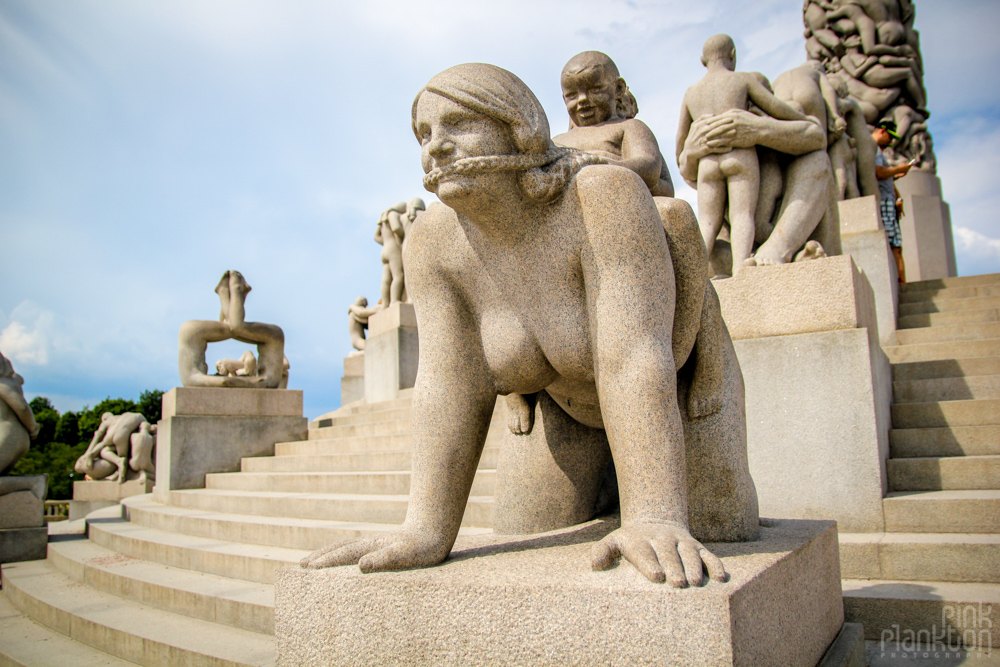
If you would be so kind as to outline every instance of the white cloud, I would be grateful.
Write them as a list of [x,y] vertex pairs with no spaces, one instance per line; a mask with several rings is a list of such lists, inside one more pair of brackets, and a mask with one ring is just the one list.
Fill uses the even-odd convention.
[[44,366],[50,362],[51,343],[55,320],[54,314],[41,308],[30,302],[24,302],[12,311],[9,322],[0,331],[0,352],[13,361],[20,364]]

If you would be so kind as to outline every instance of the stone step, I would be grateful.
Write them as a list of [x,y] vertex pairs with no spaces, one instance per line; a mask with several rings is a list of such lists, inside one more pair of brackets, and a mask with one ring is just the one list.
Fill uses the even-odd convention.
[[1000,375],[1000,356],[988,356],[986,357],[958,358],[945,358],[947,359],[892,364],[893,381],[911,381],[955,377],[969,377],[985,375]]
[[[1000,585],[979,583],[920,582],[844,579],[842,583],[845,611],[845,622],[864,623],[866,640],[881,641],[890,647],[912,644],[918,632],[936,637],[937,641],[959,646],[963,637],[975,640],[974,646],[987,645],[1000,648],[1000,633],[996,628],[996,616],[1000,603]],[[941,662],[932,659],[919,664],[969,664],[956,662]],[[987,621],[992,621],[993,625],[991,630]]]
[[945,288],[1000,284],[1000,273],[993,273],[991,274],[983,274],[971,276],[951,277],[904,283],[899,286],[900,293],[923,292]]
[[2,571],[4,593],[13,605],[30,618],[73,640],[125,660],[145,665],[184,665],[212,667],[261,666],[275,664],[275,644],[273,636],[238,629],[153,608],[84,586],[58,571],[46,560],[6,564]]
[[[206,475],[206,489],[249,491],[288,492],[315,494],[339,493],[344,494],[407,495],[410,489],[410,471],[320,472],[217,473]],[[479,469],[474,478],[471,491],[473,496],[494,495],[496,471]]]
[[386,409],[337,416],[331,419],[331,425],[313,427],[309,430],[320,431],[338,426],[342,426],[401,421],[409,422],[412,417],[412,407],[400,407],[396,408]]
[[916,314],[898,318],[897,325],[897,330],[910,329],[922,327],[953,326],[1000,321],[1000,309],[993,308],[974,310],[959,310],[940,313],[932,313]]
[[994,282],[988,283],[949,287],[931,288],[918,291],[899,291],[899,304],[924,301],[963,299],[986,297],[995,297],[1000,296],[1000,284]]
[[287,442],[280,442],[275,444],[275,456],[305,456],[373,452],[409,452],[412,448],[412,436],[410,432],[386,436],[345,437]]
[[[408,496],[404,495],[332,494],[311,494],[268,492],[257,492],[199,489],[170,492],[170,504],[182,507],[232,514],[249,514],[259,516],[289,517],[346,522],[401,524],[405,518]],[[493,496],[470,496],[461,525],[469,527],[492,528]]]
[[102,519],[95,521],[88,517],[88,532],[90,540],[98,545],[115,552],[154,563],[251,582],[271,584],[276,568],[297,563],[308,554],[309,550],[231,542],[208,537],[192,536],[149,528],[123,519]]
[[891,406],[891,421],[894,428],[908,429],[913,428],[930,428],[964,426],[983,426],[1000,424],[1000,399],[977,399],[918,403],[904,403]]
[[928,457],[933,456],[985,456],[1000,455],[1000,426],[987,426],[897,429],[890,430],[890,454],[892,458]]
[[335,438],[396,435],[411,432],[410,419],[398,419],[390,421],[365,422],[312,429],[308,431],[308,440],[323,440]]
[[960,358],[991,357],[1000,356],[1000,337],[990,339],[925,343],[908,345],[887,346],[884,350],[889,360],[893,364],[922,361],[949,360]]
[[897,338],[900,345],[916,345],[950,341],[962,341],[992,339],[1000,338],[1000,322],[987,322],[983,323],[972,323],[949,326],[938,326],[901,330],[897,330]]
[[977,490],[1000,489],[1000,455],[986,456],[932,457],[889,459],[886,464],[890,491],[951,490]]
[[898,307],[898,317],[907,317],[912,315],[929,313],[948,312],[962,310],[976,310],[1000,308],[1000,297],[994,296],[984,296],[969,298],[934,298],[930,300],[905,303],[900,303]]
[[[249,457],[242,459],[242,472],[304,472],[308,471],[325,472],[348,472],[402,470],[410,470],[411,453],[406,452],[370,452],[301,456]],[[479,469],[496,469],[499,452],[499,447],[489,447],[484,449],[479,462]]]
[[69,664],[73,667],[129,667],[135,664],[90,647],[51,630],[25,616],[8,601],[4,595],[0,594],[0,667],[65,667]]
[[271,636],[274,632],[274,593],[271,585],[245,581],[153,563],[114,552],[85,539],[49,543],[48,562],[61,572],[79,583],[124,599],[186,616]]
[[[133,523],[153,529],[199,537],[205,537],[232,542],[242,542],[265,546],[276,546],[311,551],[338,541],[387,532],[397,528],[398,524],[386,524],[334,521],[288,517],[276,517],[221,513],[160,504],[153,501],[150,496],[137,496],[124,500],[126,515]],[[460,535],[475,535],[490,533],[490,528],[460,528]]]
[[944,491],[890,492],[883,500],[886,532],[901,533],[1000,533],[1000,490],[952,490]]
[[331,420],[341,416],[373,412],[389,409],[407,408],[412,406],[412,397],[413,389],[400,390],[398,398],[392,400],[369,404],[361,400],[350,403],[330,412],[321,415],[310,422],[310,428],[318,426],[318,422],[325,420]]
[[893,382],[893,402],[897,404],[902,403],[982,399],[1000,399],[1000,374],[918,380],[898,381]]
[[839,533],[841,576],[847,579],[880,579],[914,581],[980,582],[1000,583],[1000,535],[991,534],[921,533]]

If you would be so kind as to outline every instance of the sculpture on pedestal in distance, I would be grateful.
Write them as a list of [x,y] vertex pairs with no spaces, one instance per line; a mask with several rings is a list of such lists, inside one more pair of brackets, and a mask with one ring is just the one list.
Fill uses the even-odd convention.
[[393,303],[407,301],[403,247],[407,231],[417,217],[418,213],[426,208],[421,198],[413,198],[406,202],[399,202],[382,213],[377,224],[374,240],[382,246],[381,258],[383,265],[383,271],[381,287],[381,305],[386,308]]
[[11,476],[10,473],[14,466],[30,449],[30,441],[36,438],[40,430],[23,392],[24,379],[16,372],[8,359],[0,353],[0,496],[20,491],[30,491],[40,500],[44,500],[47,492],[47,475]]
[[457,65],[433,77],[413,103],[413,129],[421,144],[425,186],[444,202],[430,207],[411,228],[405,252],[421,339],[421,360],[414,394],[412,483],[406,522],[392,533],[334,544],[303,559],[308,568],[358,563],[364,572],[426,566],[445,560],[455,541],[497,395],[536,395],[530,434],[506,434],[499,464],[495,521],[498,532],[531,533],[572,525],[592,518],[607,461],[614,458],[620,491],[621,527],[594,545],[592,565],[607,569],[622,555],[650,580],[683,586],[726,577],[722,562],[698,541],[754,540],[759,530],[756,495],[748,470],[742,380],[732,344],[721,329],[723,405],[710,416],[692,420],[682,408],[689,387],[695,334],[675,341],[676,320],[692,319],[695,326],[680,325],[680,331],[698,331],[701,313],[676,311],[675,282],[664,224],[646,183],[631,169],[605,164],[590,154],[553,145],[543,109],[529,89],[513,74],[488,64]]
[[[216,288],[221,302],[222,309],[219,321],[191,320],[182,325],[179,336],[179,371],[183,387],[196,387],[281,388],[283,383],[287,384],[287,360],[284,355],[284,334],[280,327],[272,324],[245,321],[245,299],[251,288],[238,271],[226,271]],[[205,357],[208,343],[222,341],[231,339],[256,345],[258,352],[256,376],[209,375]]]
[[153,450],[156,442],[156,425],[150,425],[142,414],[129,412],[117,415],[105,411],[101,418],[101,423],[84,454],[76,461],[75,470],[93,480],[105,479],[123,484],[131,479],[136,479],[143,484],[154,479],[155,475]]

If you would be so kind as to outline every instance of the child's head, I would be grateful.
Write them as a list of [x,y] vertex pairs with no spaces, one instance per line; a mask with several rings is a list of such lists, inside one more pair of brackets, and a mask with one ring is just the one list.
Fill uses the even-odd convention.
[[710,63],[718,62],[730,70],[734,70],[736,63],[736,48],[733,40],[729,35],[723,34],[718,34],[705,41],[703,48],[703,55],[701,61],[704,66],[708,67]]
[[574,56],[564,67],[561,76],[563,95],[571,121],[571,128],[596,125],[613,119],[634,117],[637,112],[637,106],[615,64],[606,54],[595,51],[587,51]]

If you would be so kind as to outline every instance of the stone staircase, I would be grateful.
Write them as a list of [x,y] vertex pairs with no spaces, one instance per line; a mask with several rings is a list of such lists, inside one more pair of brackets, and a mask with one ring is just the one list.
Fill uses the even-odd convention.
[[[400,400],[374,405],[349,405],[310,424],[307,441],[277,443],[274,457],[244,458],[241,473],[208,474],[205,489],[171,492],[169,505],[154,502],[151,495],[134,496],[115,506],[90,514],[86,522],[86,534],[51,536],[47,560],[3,565],[0,601],[0,665],[115,665],[119,664],[237,666],[275,663],[273,577],[276,569],[296,562],[311,551],[336,541],[391,529],[405,518],[409,483],[410,435],[410,398],[405,391]],[[466,511],[462,535],[491,532],[494,471],[505,415],[500,401]]]
[[[243,459],[241,473],[208,474],[205,489],[172,492],[168,505],[155,502],[146,494],[90,515],[85,534],[52,535],[47,560],[3,565],[0,601],[0,665],[269,665],[275,663],[273,575],[277,568],[295,563],[310,551],[336,541],[391,529],[405,517],[409,480],[411,403],[406,391],[397,401],[374,405],[351,404],[311,422],[307,440],[276,444],[275,456]],[[907,284],[901,292],[899,345],[888,349],[895,379],[888,496],[884,499],[885,533],[841,534],[841,556],[847,619],[865,623],[868,638],[877,640],[895,624],[902,630],[980,629],[984,606],[996,610],[1000,601],[1000,279],[1000,275]],[[495,466],[506,418],[501,400],[496,410],[464,520],[464,535],[491,531]],[[1000,631],[978,636],[998,646]]]
[[990,631],[1000,612],[1000,274],[919,282],[901,286],[897,346],[885,349],[893,368],[892,428],[887,469],[889,492],[884,499],[885,533],[841,534],[842,571],[847,620],[864,623],[869,641],[900,634],[925,630],[942,642],[950,627],[953,644],[964,634],[967,644],[1000,646],[1000,628]]

